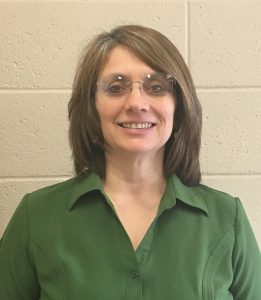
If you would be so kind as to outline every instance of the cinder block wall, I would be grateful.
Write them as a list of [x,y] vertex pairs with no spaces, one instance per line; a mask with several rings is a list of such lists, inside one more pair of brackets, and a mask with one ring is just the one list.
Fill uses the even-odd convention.
[[24,194],[40,187],[64,180],[72,176],[72,163],[67,138],[67,104],[69,99],[76,62],[81,49],[92,35],[103,30],[107,30],[118,24],[136,23],[152,27],[164,33],[176,44],[191,69],[203,108],[204,117],[201,159],[204,183],[240,197],[248,214],[258,241],[261,246],[261,60],[261,1],[149,1],[112,1],[10,1],[0,2],[0,237],[14,210]]

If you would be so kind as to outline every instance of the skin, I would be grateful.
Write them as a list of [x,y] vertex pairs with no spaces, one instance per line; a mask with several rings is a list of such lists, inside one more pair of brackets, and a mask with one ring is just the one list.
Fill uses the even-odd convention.
[[[98,91],[96,95],[96,106],[101,122],[101,126],[107,149],[105,154],[106,158],[106,173],[104,185],[105,191],[112,201],[115,207],[117,213],[133,244],[134,248],[137,247],[156,214],[160,200],[165,189],[166,181],[163,174],[163,167],[164,147],[171,134],[173,127],[173,120],[175,108],[175,100],[173,95],[167,95],[161,98],[153,99],[149,97],[143,92],[141,92],[137,83],[135,83],[132,90],[129,95],[120,99],[110,99],[105,95]],[[111,52],[99,75],[99,81],[111,74],[118,73],[129,76],[132,81],[141,80],[145,74],[153,73],[155,71],[143,62],[127,49],[121,46],[117,46]],[[123,128],[120,124],[125,123],[146,123],[149,122],[155,124],[152,128],[142,129]]]
[[[96,99],[96,105],[100,117],[102,130],[103,134],[108,150],[106,154],[109,160],[113,157],[121,157],[127,155],[129,159],[139,160],[144,159],[149,156],[154,161],[163,155],[164,150],[164,146],[172,131],[173,125],[173,118],[175,106],[175,102],[172,95],[168,95],[160,98],[152,99],[139,89],[136,82],[132,91],[128,96],[121,99],[112,100],[101,93],[97,92]],[[134,81],[141,80],[145,74],[153,73],[155,71],[148,66],[128,50],[120,46],[112,50],[106,63],[100,73],[99,81],[111,74],[116,73],[127,75]],[[155,126],[145,129],[139,129],[123,128],[118,124],[125,123],[145,123],[152,122]]]

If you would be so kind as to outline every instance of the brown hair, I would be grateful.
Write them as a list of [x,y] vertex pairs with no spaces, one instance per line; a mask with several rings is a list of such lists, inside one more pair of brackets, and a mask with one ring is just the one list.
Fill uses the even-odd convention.
[[156,71],[163,72],[171,75],[177,80],[177,85],[175,88],[176,108],[174,118],[174,128],[171,136],[166,144],[164,156],[164,173],[166,177],[175,172],[184,184],[192,186],[196,185],[200,182],[201,176],[199,161],[202,119],[201,106],[197,98],[196,93],[190,73],[181,55],[175,46],[164,35],[153,29],[137,25],[126,25],[116,27],[109,32],[104,32],[96,36],[91,40],[83,51],[78,65],[73,87],[72,95],[68,106],[70,123],[69,132],[69,139],[72,150],[75,170],[77,175],[82,174],[88,168],[96,173],[104,179],[106,166],[104,148],[104,141],[95,102],[96,84],[99,72],[105,63],[108,55],[112,49],[118,45],[126,47],[145,63]]

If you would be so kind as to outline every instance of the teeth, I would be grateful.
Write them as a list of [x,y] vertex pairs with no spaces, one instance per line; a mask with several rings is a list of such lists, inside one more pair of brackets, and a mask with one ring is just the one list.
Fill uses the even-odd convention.
[[121,125],[125,128],[138,129],[142,129],[151,128],[153,124],[151,123],[122,123]]

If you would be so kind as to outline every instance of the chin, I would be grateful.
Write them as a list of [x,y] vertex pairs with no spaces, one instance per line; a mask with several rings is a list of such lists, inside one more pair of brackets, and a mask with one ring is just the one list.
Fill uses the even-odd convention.
[[141,145],[142,144],[136,145],[127,145],[119,150],[122,152],[123,152],[135,155],[150,154],[155,154],[159,152],[164,150],[164,148],[163,146],[159,147],[150,147],[147,142],[147,144]]

